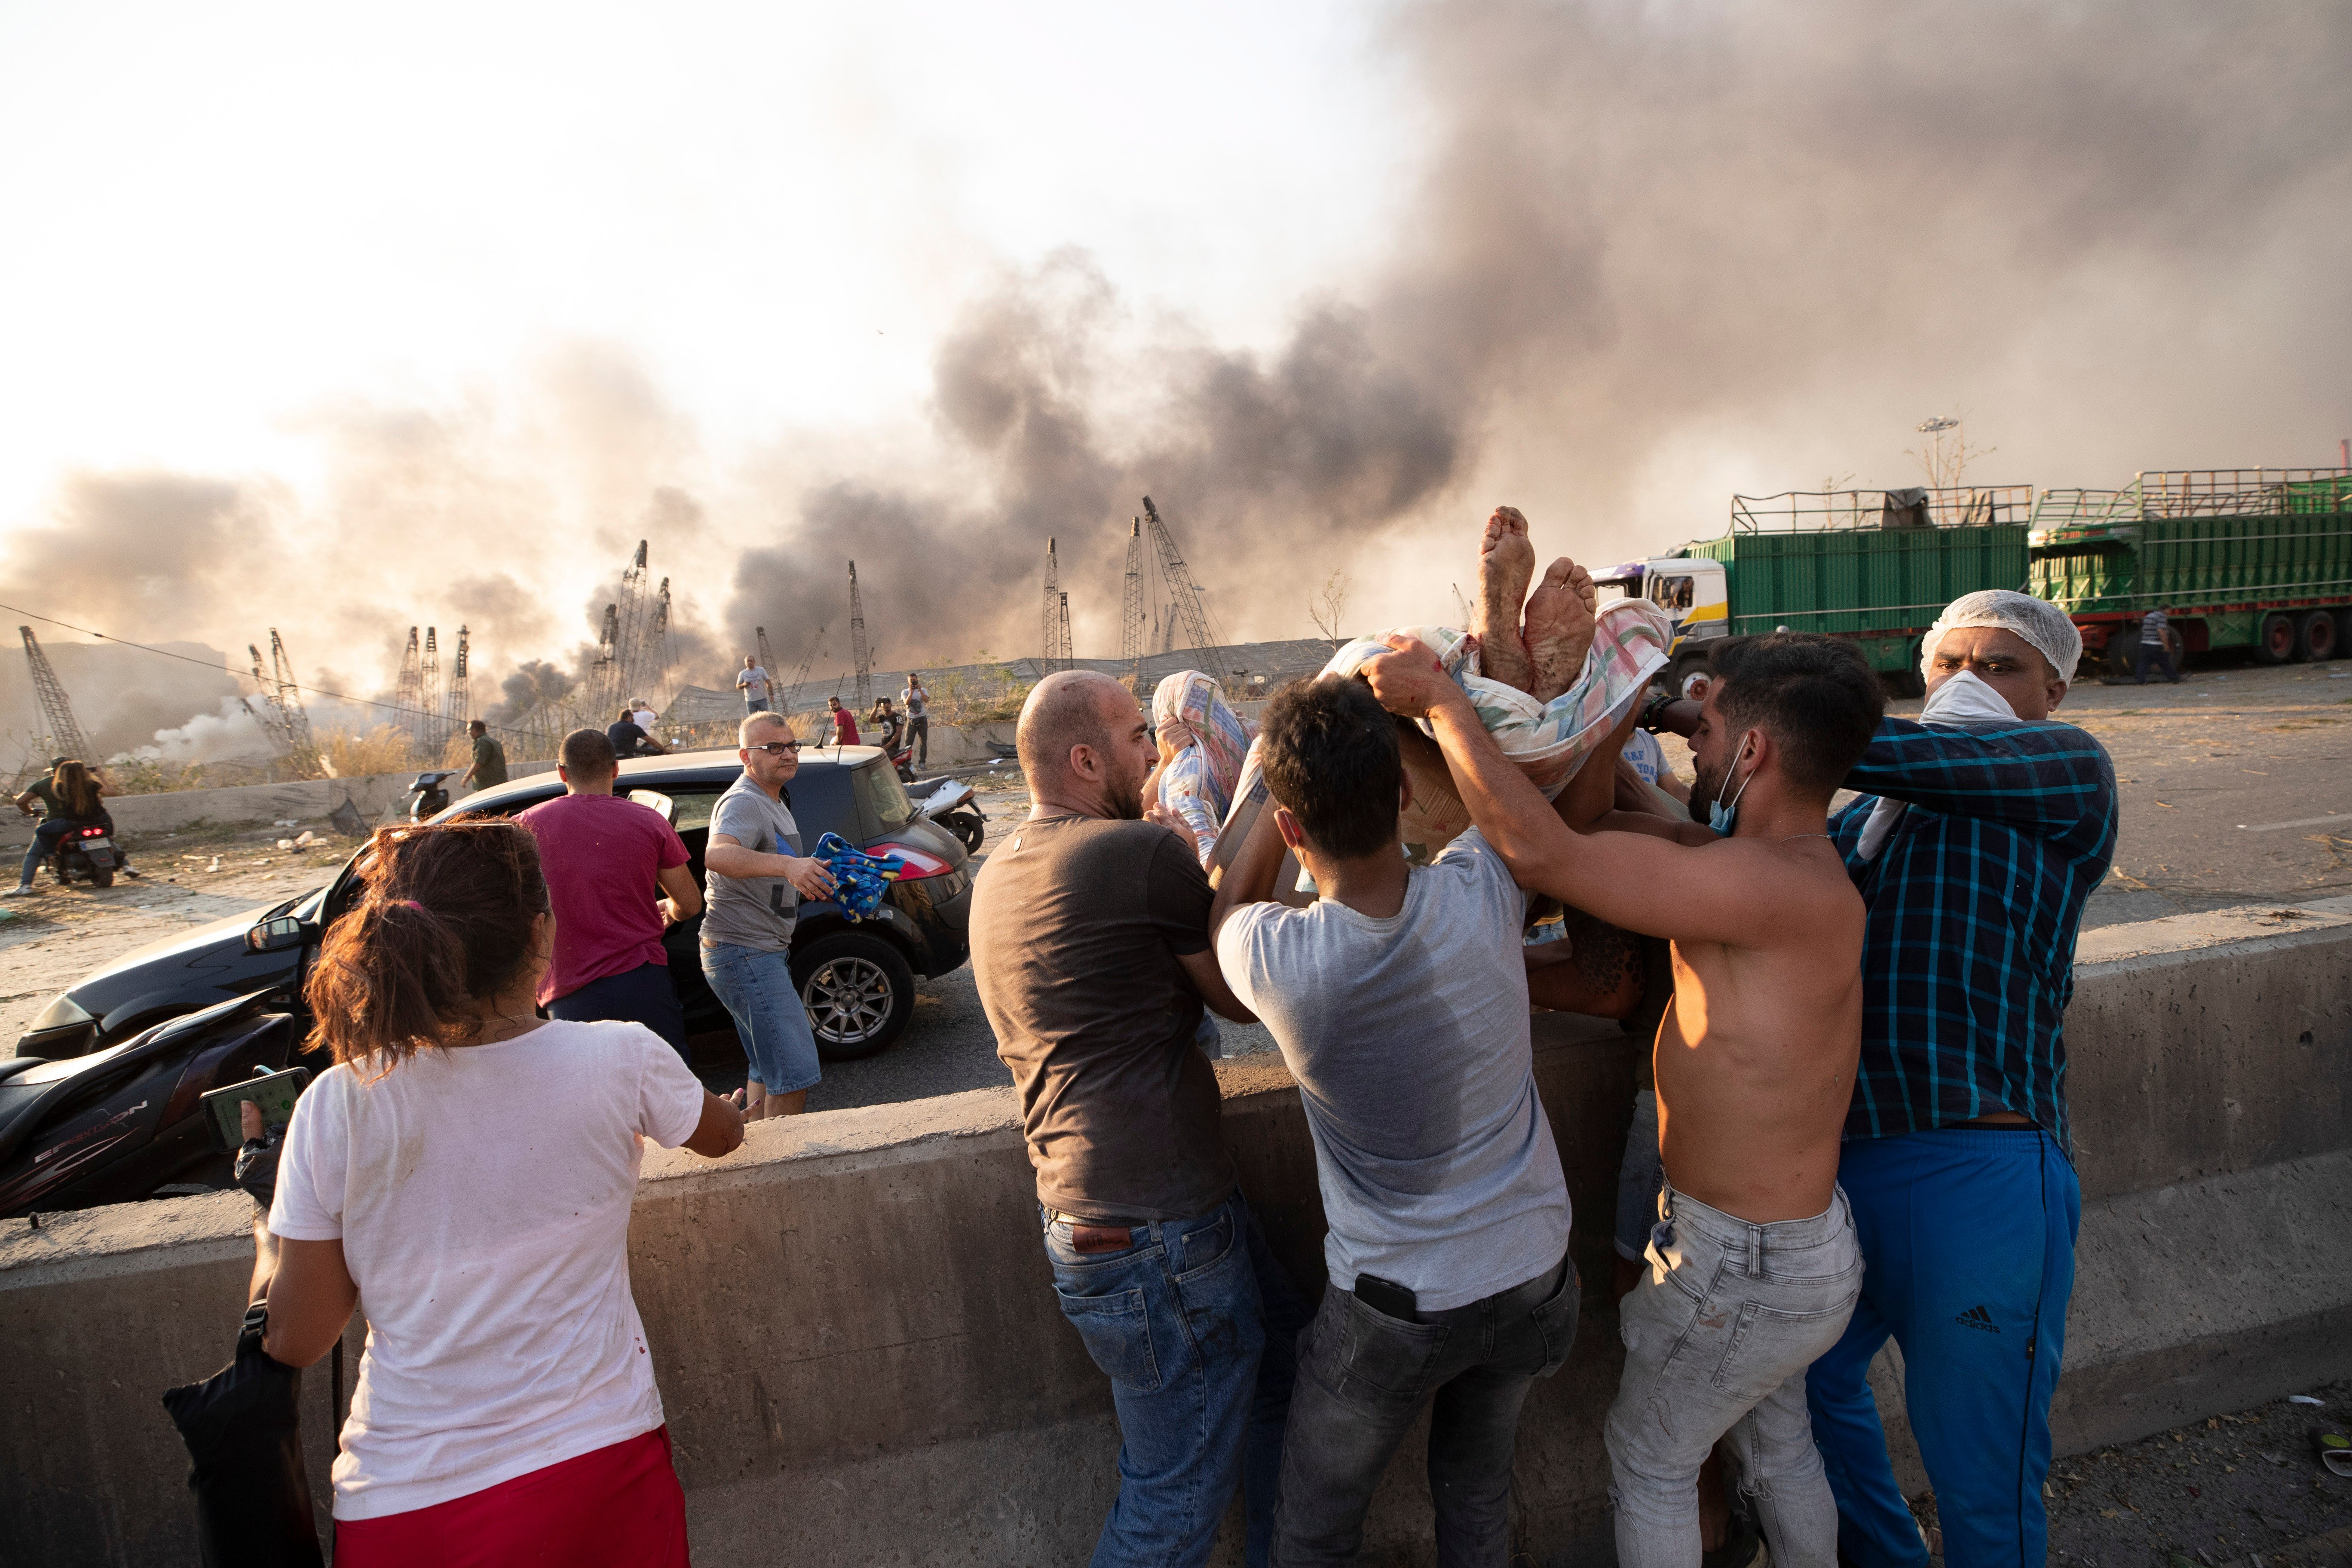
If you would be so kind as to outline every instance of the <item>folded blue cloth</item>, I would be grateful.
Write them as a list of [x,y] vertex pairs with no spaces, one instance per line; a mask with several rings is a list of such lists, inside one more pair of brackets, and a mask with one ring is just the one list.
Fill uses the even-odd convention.
[[814,857],[826,865],[837,882],[832,900],[848,920],[858,922],[877,913],[890,884],[906,869],[906,861],[898,855],[874,857],[856,848],[835,834],[828,831],[818,839]]

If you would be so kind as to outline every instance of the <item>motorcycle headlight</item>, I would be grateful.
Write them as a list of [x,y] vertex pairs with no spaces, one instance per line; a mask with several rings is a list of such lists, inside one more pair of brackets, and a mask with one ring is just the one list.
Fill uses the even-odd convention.
[[95,1016],[73,1001],[69,994],[60,993],[28,1026],[26,1033],[37,1033],[79,1024],[95,1022]]

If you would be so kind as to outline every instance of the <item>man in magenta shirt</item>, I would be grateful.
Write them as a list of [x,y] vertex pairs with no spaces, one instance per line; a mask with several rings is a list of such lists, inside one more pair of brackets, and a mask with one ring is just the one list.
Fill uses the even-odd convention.
[[703,901],[681,839],[660,814],[614,794],[618,760],[605,733],[582,728],[562,741],[558,771],[567,794],[520,813],[517,819],[537,837],[555,923],[555,951],[538,998],[551,1017],[572,1021],[626,1020],[652,1028],[689,1061],[683,1016],[661,940],[667,926],[701,912]]

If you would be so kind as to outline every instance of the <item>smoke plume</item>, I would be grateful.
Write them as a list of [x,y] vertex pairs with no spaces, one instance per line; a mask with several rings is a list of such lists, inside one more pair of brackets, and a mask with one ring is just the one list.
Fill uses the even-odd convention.
[[1007,265],[938,344],[920,426],[859,444],[782,431],[758,454],[713,456],[625,346],[573,344],[532,363],[514,386],[438,407],[343,406],[314,416],[328,479],[307,499],[264,477],[76,476],[62,485],[56,526],[16,534],[0,586],[91,618],[240,646],[278,616],[300,658],[361,670],[387,689],[408,624],[471,626],[482,708],[506,718],[578,680],[622,563],[641,536],[673,586],[684,678],[717,687],[761,625],[784,666],[826,625],[824,673],[847,662],[846,562],[855,557],[878,668],[1035,651],[1044,544],[1056,535],[1081,654],[1115,651],[1127,520],[1151,493],[1233,638],[1304,634],[1306,592],[1338,567],[1360,584],[1346,618],[1360,626],[1445,616],[1471,570],[1470,531],[1497,500],[1527,510],[1543,551],[1611,562],[1721,532],[1727,493],[1920,482],[1905,448],[1927,416],[1965,415],[1977,481],[2114,486],[2141,468],[2327,464],[2352,419],[2352,8],[2322,0],[2219,9],[2168,0],[1948,5],[1834,0],[1796,8],[1598,0],[1475,0],[1402,6],[1387,26],[1428,129],[1388,247],[1345,289],[1301,301],[1286,341],[1256,350],[1218,343],[1159,301],[1132,300],[1083,252]]

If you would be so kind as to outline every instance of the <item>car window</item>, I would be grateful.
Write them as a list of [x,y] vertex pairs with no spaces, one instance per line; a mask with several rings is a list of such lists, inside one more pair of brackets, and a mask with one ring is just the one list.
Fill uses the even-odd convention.
[[880,832],[887,833],[905,826],[914,816],[914,808],[893,768],[881,759],[856,769],[858,784]]
[[707,828],[713,815],[720,791],[688,791],[680,789],[670,793],[675,813],[671,825],[681,836],[694,829]]
[[829,764],[804,766],[785,787],[786,799],[801,832],[804,852],[813,852],[816,841],[825,832],[836,833],[850,842],[862,845],[868,836],[860,824],[861,814],[852,790],[851,771]]

